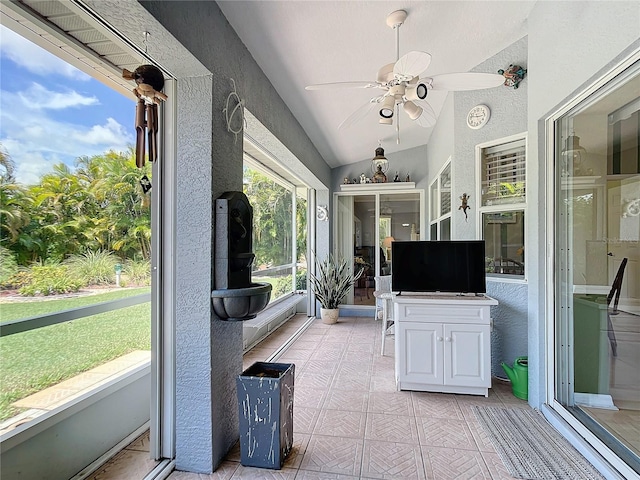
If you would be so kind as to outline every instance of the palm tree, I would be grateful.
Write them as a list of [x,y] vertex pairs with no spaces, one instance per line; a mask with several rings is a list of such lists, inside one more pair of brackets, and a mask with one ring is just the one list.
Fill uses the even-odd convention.
[[15,163],[7,152],[3,151],[2,144],[0,144],[0,166],[4,167],[5,171],[4,174],[0,174],[0,182],[5,183],[15,183]]

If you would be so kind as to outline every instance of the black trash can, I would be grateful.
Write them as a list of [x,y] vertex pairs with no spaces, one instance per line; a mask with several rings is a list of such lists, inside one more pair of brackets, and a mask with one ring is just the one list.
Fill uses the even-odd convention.
[[237,377],[237,387],[241,460],[242,466],[281,469],[285,459],[292,447],[293,443],[294,364],[261,362],[256,362]]

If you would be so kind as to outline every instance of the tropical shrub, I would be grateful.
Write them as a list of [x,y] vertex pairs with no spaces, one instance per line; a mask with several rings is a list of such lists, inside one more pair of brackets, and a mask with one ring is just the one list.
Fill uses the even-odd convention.
[[19,289],[24,286],[28,285],[31,281],[31,276],[29,270],[23,267],[18,270],[19,271],[10,276],[6,279],[0,284],[0,288],[5,289],[11,290],[15,290]]
[[151,264],[149,260],[130,260],[124,266],[123,274],[126,274],[128,283],[131,285],[143,286],[150,285],[151,281]]
[[76,292],[83,286],[81,282],[71,277],[67,266],[61,264],[53,265],[33,265],[28,272],[29,277],[28,283],[19,289],[20,295],[26,296],[49,295]]
[[283,295],[291,292],[291,284],[292,278],[290,274],[285,276],[279,277],[272,282],[273,288],[271,295],[271,298],[278,298]]
[[13,255],[11,251],[4,247],[0,247],[0,286],[4,285],[10,278],[18,272],[18,265],[14,255]]
[[109,285],[115,283],[115,266],[119,261],[118,257],[111,252],[103,251],[88,251],[81,255],[74,255],[68,258],[64,263],[67,267],[70,275],[85,285]]
[[305,270],[303,271],[297,271],[296,274],[296,290],[307,290],[307,271]]

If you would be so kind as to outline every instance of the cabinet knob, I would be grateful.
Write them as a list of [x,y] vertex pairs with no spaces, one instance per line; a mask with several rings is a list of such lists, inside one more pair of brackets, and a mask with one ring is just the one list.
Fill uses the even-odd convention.
[[444,339],[442,337],[438,336],[437,339],[437,341],[441,341],[440,342]]
[[446,337],[446,339],[444,339],[448,342],[451,342],[452,341],[451,337]]

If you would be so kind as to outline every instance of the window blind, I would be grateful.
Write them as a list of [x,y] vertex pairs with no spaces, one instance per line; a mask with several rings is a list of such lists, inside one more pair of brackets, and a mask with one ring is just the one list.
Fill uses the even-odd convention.
[[515,141],[489,147],[482,150],[482,177],[481,182],[483,207],[498,204],[521,203],[525,201],[526,181],[526,162],[525,139]]

